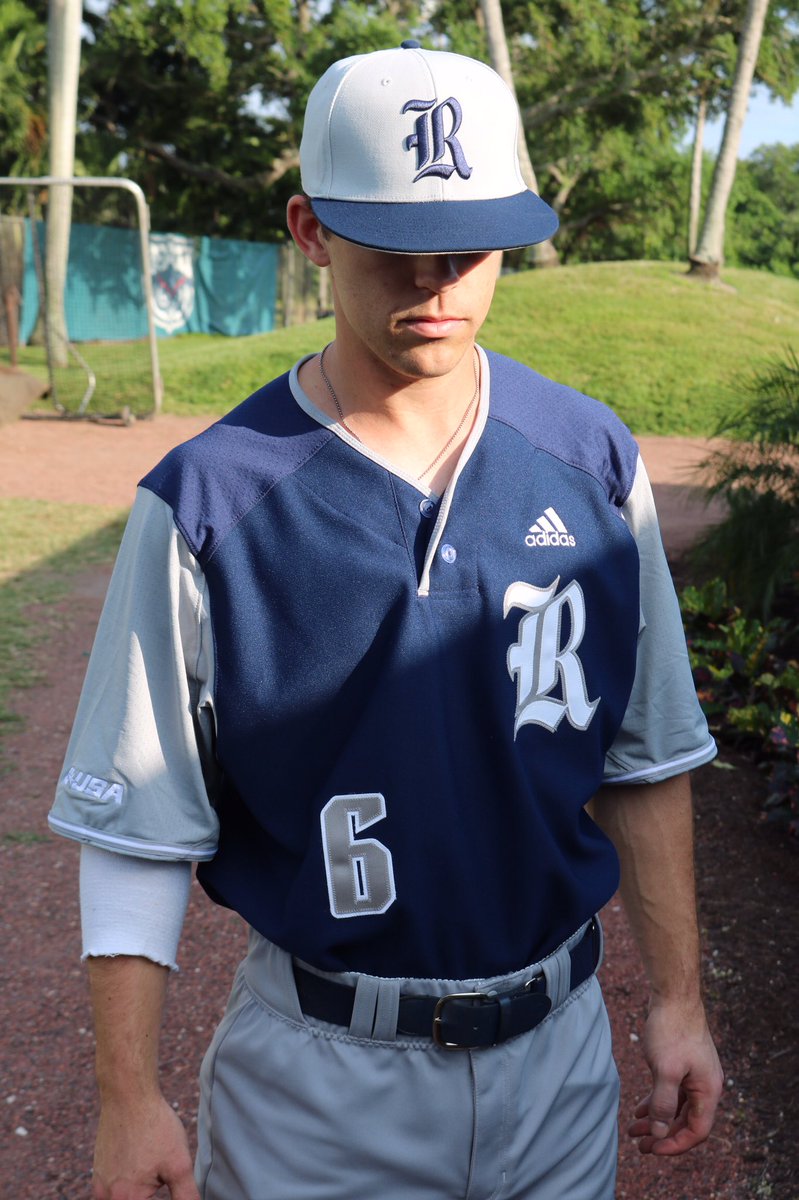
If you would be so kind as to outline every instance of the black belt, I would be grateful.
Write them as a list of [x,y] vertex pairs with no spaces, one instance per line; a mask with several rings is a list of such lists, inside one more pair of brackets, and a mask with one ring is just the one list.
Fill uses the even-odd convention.
[[[470,992],[436,996],[400,996],[397,1031],[407,1035],[431,1039],[442,1048],[465,1049],[493,1046],[533,1029],[549,1014],[552,1003],[546,992],[546,977],[540,973],[524,985],[504,993]],[[330,1023],[347,1027],[351,1021],[356,989],[310,972],[295,962],[294,973],[300,1005],[305,1014]],[[601,937],[598,922],[594,917],[577,944],[570,949],[572,992],[595,972],[599,960]]]

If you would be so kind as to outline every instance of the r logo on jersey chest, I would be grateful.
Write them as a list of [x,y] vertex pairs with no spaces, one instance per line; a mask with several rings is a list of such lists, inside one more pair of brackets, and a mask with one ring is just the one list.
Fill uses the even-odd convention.
[[[577,653],[586,631],[586,609],[584,595],[578,582],[574,580],[558,593],[559,576],[548,587],[540,588],[524,582],[515,582],[508,587],[504,595],[503,616],[507,617],[512,609],[519,608],[526,614],[519,621],[518,640],[508,648],[506,669],[517,684],[517,701],[514,722],[514,738],[524,724],[536,724],[554,733],[565,716],[574,728],[583,731],[587,729],[601,698],[589,699],[582,663]],[[569,635],[564,639],[564,619],[568,615]],[[560,698],[552,694],[559,690]]]

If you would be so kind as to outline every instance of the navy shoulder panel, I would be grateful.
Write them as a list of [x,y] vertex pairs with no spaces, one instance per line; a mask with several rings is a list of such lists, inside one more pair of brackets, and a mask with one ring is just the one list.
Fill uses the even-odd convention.
[[594,476],[601,484],[611,502],[620,507],[626,502],[633,484],[638,457],[638,446],[626,425],[603,403],[544,377],[528,367],[493,352],[488,352],[491,387],[490,417],[516,429],[532,444],[569,464]]
[[291,474],[329,442],[333,435],[306,415],[292,397],[287,374],[266,385],[201,434],[172,450],[139,484],[161,497],[172,509],[176,523],[193,553],[203,562],[209,559],[227,532],[282,479]]

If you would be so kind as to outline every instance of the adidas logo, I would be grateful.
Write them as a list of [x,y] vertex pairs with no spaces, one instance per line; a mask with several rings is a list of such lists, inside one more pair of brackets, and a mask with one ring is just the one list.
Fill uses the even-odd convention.
[[554,508],[548,507],[545,511],[530,528],[525,538],[525,544],[530,547],[573,547],[577,544],[575,537],[569,533],[566,527]]

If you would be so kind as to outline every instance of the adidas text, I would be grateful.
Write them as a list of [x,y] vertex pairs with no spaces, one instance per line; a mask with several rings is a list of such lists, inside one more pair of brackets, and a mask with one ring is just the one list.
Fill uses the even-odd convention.
[[543,546],[568,546],[573,547],[577,544],[574,536],[566,533],[546,533],[542,532],[534,533],[530,532],[525,536],[525,543],[528,547]]
[[62,786],[72,795],[89,797],[104,803],[122,804],[125,789],[122,784],[109,781],[103,778],[94,776],[88,772],[83,772],[71,766],[62,781]]

